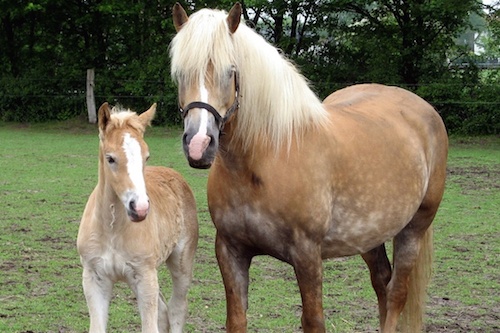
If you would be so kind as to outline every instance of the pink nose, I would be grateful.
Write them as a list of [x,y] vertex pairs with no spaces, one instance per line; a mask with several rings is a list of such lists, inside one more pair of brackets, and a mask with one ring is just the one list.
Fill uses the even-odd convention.
[[208,136],[204,134],[197,133],[191,140],[188,147],[189,147],[189,156],[194,160],[199,160],[202,158],[203,154],[210,143],[212,139]]
[[147,216],[149,211],[149,200],[137,202],[133,201],[130,201],[129,206],[127,210],[128,214],[129,217],[132,222],[140,222],[144,220]]

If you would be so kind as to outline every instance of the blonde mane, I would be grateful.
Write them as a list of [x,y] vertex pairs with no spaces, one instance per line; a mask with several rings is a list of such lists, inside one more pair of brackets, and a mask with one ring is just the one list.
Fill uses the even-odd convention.
[[143,125],[139,120],[139,117],[137,113],[129,109],[125,109],[120,106],[114,106],[111,110],[110,115],[111,113],[110,122],[107,126],[108,130],[119,128],[131,127],[142,132],[146,131]]
[[202,9],[192,15],[173,40],[171,46],[171,75],[181,85],[188,85],[199,78],[206,70],[209,62],[213,64],[215,73],[221,78],[227,75],[227,71],[234,65],[239,72],[240,80],[240,108],[237,112],[237,125],[235,132],[245,148],[249,148],[257,140],[264,140],[277,149],[284,145],[289,147],[294,136],[298,138],[306,129],[324,124],[328,121],[327,111],[323,107],[321,102],[309,86],[307,81],[298,71],[293,64],[280,54],[278,50],[254,31],[241,22],[234,34],[230,34],[226,21],[227,13],[219,10]]

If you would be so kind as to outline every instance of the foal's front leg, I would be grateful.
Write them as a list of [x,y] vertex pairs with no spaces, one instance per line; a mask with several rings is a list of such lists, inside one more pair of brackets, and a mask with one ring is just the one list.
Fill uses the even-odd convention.
[[229,333],[246,333],[247,325],[246,313],[248,305],[249,266],[252,258],[248,254],[244,253],[243,249],[233,246],[217,231],[216,240],[216,255],[223,279],[226,295],[226,307],[227,311],[226,330]]
[[108,317],[109,304],[112,296],[113,282],[105,276],[99,275],[96,273],[94,269],[83,266],[82,284],[84,293],[89,311],[90,319],[90,324],[89,333],[102,333],[106,332],[106,329]]
[[149,268],[139,271],[135,271],[132,278],[128,279],[128,283],[132,289],[136,296],[140,313],[142,325],[142,333],[158,333],[158,313],[159,291],[159,287],[157,274],[157,270],[154,268]]

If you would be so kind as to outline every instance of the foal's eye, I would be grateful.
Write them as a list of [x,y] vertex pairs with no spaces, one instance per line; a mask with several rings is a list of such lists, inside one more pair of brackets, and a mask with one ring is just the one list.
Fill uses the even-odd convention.
[[106,160],[107,160],[109,164],[114,164],[115,162],[115,161],[114,157],[110,155],[106,155]]
[[145,159],[146,162],[148,162],[150,158],[150,155],[147,155]]

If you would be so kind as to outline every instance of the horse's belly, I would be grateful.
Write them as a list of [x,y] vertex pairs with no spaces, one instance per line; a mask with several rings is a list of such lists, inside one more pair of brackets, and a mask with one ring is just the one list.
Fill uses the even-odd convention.
[[342,212],[336,214],[323,240],[322,249],[322,256],[325,258],[347,256],[365,253],[391,239],[396,235],[408,224],[418,207],[407,208],[402,211],[376,211],[363,215],[350,211],[348,213]]

